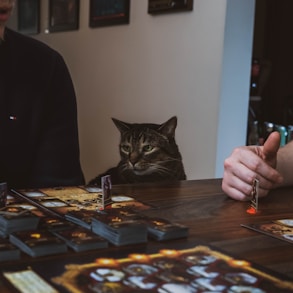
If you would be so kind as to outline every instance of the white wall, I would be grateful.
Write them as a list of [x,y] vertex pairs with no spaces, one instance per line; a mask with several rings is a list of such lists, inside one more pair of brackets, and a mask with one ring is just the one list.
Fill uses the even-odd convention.
[[254,8],[255,0],[246,1],[238,0],[227,0],[226,23],[224,41],[224,49],[222,63],[222,73],[219,109],[218,131],[216,165],[216,176],[219,177],[223,175],[223,161],[231,152],[232,148],[238,145],[244,145],[246,142],[247,120],[249,101],[250,75],[254,20]]
[[42,0],[42,13],[41,34],[34,36],[45,42],[62,53],[70,69],[77,93],[78,103],[81,161],[87,180],[108,168],[118,163],[118,133],[110,117],[114,117],[129,122],[143,122],[162,123],[175,114],[178,118],[178,126],[176,136],[183,158],[188,179],[221,177],[223,160],[234,146],[245,143],[251,51],[254,0],[194,0],[194,11],[173,14],[152,16],[147,13],[147,0],[131,0],[130,24],[92,29],[88,27],[89,0],[82,0],[80,10],[80,28],[76,31],[47,34],[43,33],[47,26],[47,1]]

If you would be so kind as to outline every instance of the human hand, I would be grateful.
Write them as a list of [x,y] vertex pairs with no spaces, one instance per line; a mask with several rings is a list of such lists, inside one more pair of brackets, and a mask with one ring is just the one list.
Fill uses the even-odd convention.
[[235,148],[230,156],[224,161],[224,172],[222,184],[222,188],[225,193],[236,200],[249,200],[252,192],[252,182],[256,177],[259,181],[259,197],[263,197],[267,195],[270,189],[281,183],[283,179],[279,172],[275,170],[277,162],[277,154],[280,144],[280,134],[277,132],[273,132],[268,138],[263,146],[246,146]]

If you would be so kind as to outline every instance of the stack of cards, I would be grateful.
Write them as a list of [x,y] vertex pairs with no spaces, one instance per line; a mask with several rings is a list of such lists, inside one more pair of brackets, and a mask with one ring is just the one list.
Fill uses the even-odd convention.
[[81,210],[71,211],[66,213],[65,216],[65,218],[69,221],[87,229],[91,229],[92,216],[93,217],[95,217],[97,213],[98,212],[91,210],[87,210],[83,209]]
[[15,245],[21,250],[31,256],[34,257],[64,253],[67,251],[67,246],[64,241],[58,238],[49,231],[44,231],[33,230],[29,231],[20,231],[12,233],[9,238],[10,242]]
[[43,230],[56,231],[68,229],[75,226],[74,224],[68,221],[59,219],[60,218],[48,217],[44,217],[40,219],[39,228]]
[[37,228],[39,221],[39,217],[35,215],[32,214],[29,210],[21,208],[22,207],[11,207],[7,206],[0,209],[0,227],[1,235],[4,236],[16,231],[28,230]]
[[5,261],[16,260],[20,258],[20,250],[18,249],[7,240],[5,239],[1,239],[0,237],[0,262],[3,261]]
[[148,231],[150,237],[153,238],[158,241],[175,239],[180,238],[187,237],[188,235],[188,227],[178,223],[173,223],[165,219],[151,217],[153,218],[144,218]]
[[128,209],[119,208],[115,209],[106,209],[102,211],[98,211],[92,219],[92,231],[106,239],[111,243],[117,246],[132,244],[143,243],[147,242],[147,228],[145,222],[141,221],[141,217],[137,214]]
[[108,247],[108,242],[103,238],[87,229],[80,227],[71,228],[71,229],[55,231],[54,234],[59,238],[65,241],[65,243],[75,251],[78,252],[104,248]]

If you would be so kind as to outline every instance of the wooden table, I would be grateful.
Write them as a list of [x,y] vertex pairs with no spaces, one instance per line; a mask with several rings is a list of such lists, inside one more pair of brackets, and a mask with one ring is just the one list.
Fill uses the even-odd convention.
[[[293,218],[293,188],[283,188],[272,191],[267,198],[261,199],[259,203],[259,212],[255,215],[247,214],[248,202],[241,202],[230,199],[221,191],[221,179],[204,180],[185,181],[168,183],[113,186],[113,192],[129,195],[158,207],[157,209],[147,211],[147,215],[155,215],[187,225],[190,229],[189,238],[163,242],[150,241],[145,245],[133,245],[125,247],[111,247],[105,250],[88,253],[79,253],[33,259],[27,257],[13,263],[0,264],[0,267],[12,267],[16,265],[20,268],[29,264],[41,268],[44,261],[48,263],[48,259],[54,264],[67,258],[87,260],[102,256],[125,257],[130,252],[143,252],[152,253],[167,246],[171,248],[181,248],[193,247],[196,243],[203,242],[213,246],[227,253],[252,262],[279,273],[293,280],[293,248],[292,244],[264,235],[242,227],[240,225],[283,218]],[[9,291],[0,281],[0,291],[4,293]],[[49,263],[43,270],[51,271]]]
[[[144,185],[144,187],[137,185],[119,187],[119,191],[128,194],[132,194],[136,197],[160,207],[159,213],[162,217],[185,224],[190,228],[190,233],[188,239],[179,241],[192,243],[198,241],[203,241],[247,260],[252,261],[273,270],[281,273],[293,279],[293,245],[284,241],[267,236],[242,227],[241,224],[246,224],[284,218],[293,218],[293,188],[285,188],[273,190],[266,198],[260,199],[259,204],[259,212],[255,215],[251,215],[246,212],[249,202],[242,202],[233,200],[225,195],[221,189],[221,179],[208,180],[182,181],[178,183],[155,185]],[[156,215],[159,211],[151,211]]]

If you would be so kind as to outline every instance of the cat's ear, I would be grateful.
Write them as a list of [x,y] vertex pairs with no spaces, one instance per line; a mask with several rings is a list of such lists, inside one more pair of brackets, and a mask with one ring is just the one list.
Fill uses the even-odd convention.
[[129,124],[121,121],[117,119],[113,118],[112,119],[112,120],[120,132],[122,133],[129,130],[130,128]]
[[171,118],[167,121],[168,122],[163,123],[158,129],[159,132],[165,135],[170,138],[171,137],[172,139],[175,135],[175,130],[177,126],[177,117],[175,116]]

